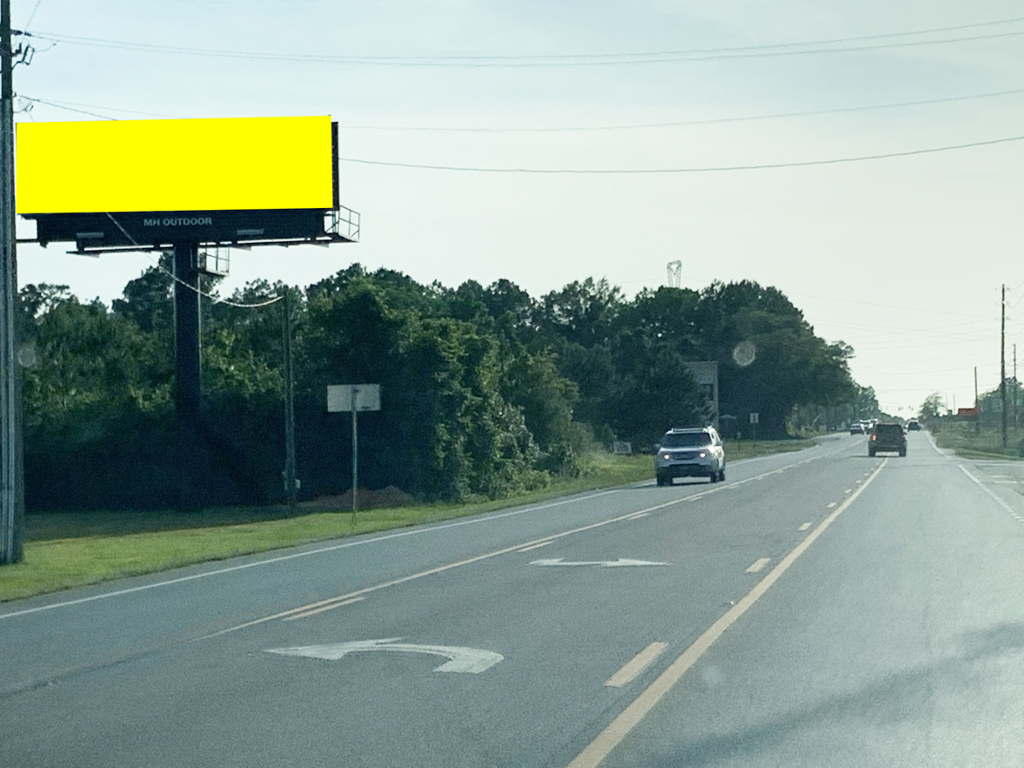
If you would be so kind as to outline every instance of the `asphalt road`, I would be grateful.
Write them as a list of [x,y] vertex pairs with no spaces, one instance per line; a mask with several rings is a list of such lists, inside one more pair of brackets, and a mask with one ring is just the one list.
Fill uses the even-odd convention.
[[908,457],[867,457],[864,437],[846,435],[806,451],[728,465],[725,484],[679,481],[671,487],[628,487],[432,526],[230,561],[0,606],[0,766],[445,766],[1005,766],[1024,765],[1024,465],[966,461],[937,452],[925,433],[911,433]]

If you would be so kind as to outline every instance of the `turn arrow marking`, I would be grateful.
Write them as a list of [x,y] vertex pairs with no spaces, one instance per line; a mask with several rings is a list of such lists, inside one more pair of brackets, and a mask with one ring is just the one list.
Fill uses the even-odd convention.
[[402,638],[389,638],[325,645],[320,645],[275,649],[268,649],[267,652],[282,655],[337,660],[351,653],[373,651],[392,651],[414,653],[423,653],[447,657],[449,661],[436,668],[434,672],[456,672],[477,674],[502,661],[504,657],[497,653],[481,649],[450,646],[440,646],[397,643]]
[[638,560],[621,558],[615,561],[594,561],[566,562],[561,558],[554,559],[544,559],[532,561],[530,565],[547,566],[588,566],[611,567],[638,566],[665,566],[669,563]]

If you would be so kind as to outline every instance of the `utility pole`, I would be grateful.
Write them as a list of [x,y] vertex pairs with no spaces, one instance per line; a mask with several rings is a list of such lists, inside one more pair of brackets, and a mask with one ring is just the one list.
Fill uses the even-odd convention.
[[1006,291],[1005,284],[1002,285],[1001,306],[1001,346],[1000,350],[1001,360],[1001,374],[1000,389],[1002,409],[1001,418],[1002,447],[1006,450],[1007,444],[1007,408],[1006,385],[1005,342],[1005,331],[1006,309],[1005,295]]
[[1017,367],[1016,344],[1013,344],[1013,420],[1012,425],[1016,431],[1018,418],[1017,416],[1018,410],[1018,397],[1019,387],[1017,377]]
[[15,305],[17,293],[17,281],[14,190],[13,81],[13,60],[11,38],[10,0],[0,0],[0,111],[0,565],[18,563],[22,558],[22,535],[24,512],[23,464],[20,423],[20,382],[16,356]]
[[285,488],[289,506],[294,507],[296,503],[296,460],[293,367],[291,314],[288,287],[285,285],[282,305],[283,317],[284,379],[285,433]]
[[975,433],[980,434],[980,410],[978,400],[978,389],[977,366],[974,366],[974,389],[975,399],[974,403],[975,413]]

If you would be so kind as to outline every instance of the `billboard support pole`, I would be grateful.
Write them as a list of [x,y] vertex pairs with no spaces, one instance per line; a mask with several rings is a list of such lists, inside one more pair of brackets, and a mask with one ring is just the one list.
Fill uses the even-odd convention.
[[23,463],[20,427],[20,385],[16,354],[15,305],[17,294],[17,274],[15,244],[13,136],[13,66],[11,36],[10,0],[0,0],[0,132],[0,565],[18,563],[22,558],[22,534],[24,509]]
[[286,285],[283,290],[282,312],[283,316],[283,340],[284,362],[283,378],[285,422],[285,470],[284,474],[286,495],[289,507],[295,508],[297,497],[294,392],[291,313],[289,297],[289,289]]
[[198,260],[198,243],[187,242],[174,244],[174,257],[175,357],[176,361],[175,390],[177,422],[177,468],[179,492],[178,507],[182,510],[194,508],[198,502],[197,476],[196,469],[202,466],[199,435],[200,431],[200,305]]
[[353,497],[352,495],[353,527],[355,523],[358,507],[358,423],[357,419],[358,409],[358,400],[359,388],[354,385],[351,390],[352,424],[352,484]]

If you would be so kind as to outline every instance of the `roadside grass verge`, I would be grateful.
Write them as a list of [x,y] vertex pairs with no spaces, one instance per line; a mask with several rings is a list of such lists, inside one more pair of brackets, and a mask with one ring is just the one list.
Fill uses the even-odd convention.
[[[356,535],[437,522],[535,503],[573,494],[653,479],[653,465],[651,456],[618,456],[602,453],[583,457],[583,477],[555,479],[547,488],[510,498],[457,505],[425,505],[360,511],[354,518],[350,510],[293,510],[285,506],[212,508],[183,514],[175,511],[44,513],[31,514],[26,517],[24,561],[0,568],[0,602],[189,565]],[[729,461],[775,453],[799,450],[815,444],[812,440],[730,442],[726,448]]]
[[1007,447],[1003,449],[1001,429],[983,428],[977,433],[973,424],[961,423],[944,424],[933,435],[939,448],[952,449],[958,456],[970,459],[996,459],[1021,460],[1024,449],[1024,428],[1009,429],[1007,435]]

